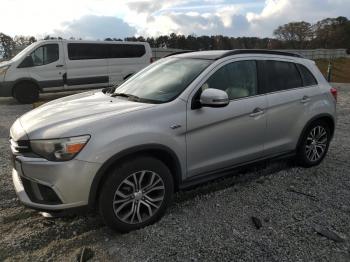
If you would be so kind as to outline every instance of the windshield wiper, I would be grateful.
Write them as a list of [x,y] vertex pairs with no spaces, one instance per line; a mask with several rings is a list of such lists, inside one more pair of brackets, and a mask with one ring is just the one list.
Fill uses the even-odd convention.
[[105,94],[113,94],[115,90],[118,86],[116,85],[113,86],[104,88],[103,87],[102,92]]
[[125,93],[114,93],[110,96],[113,97],[118,97],[116,96],[125,97],[132,100],[133,101],[140,101],[140,98],[137,96]]

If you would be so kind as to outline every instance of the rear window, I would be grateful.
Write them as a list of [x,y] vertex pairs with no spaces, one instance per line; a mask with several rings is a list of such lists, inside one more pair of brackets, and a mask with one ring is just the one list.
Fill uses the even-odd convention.
[[264,61],[265,81],[266,92],[272,92],[286,90],[295,88],[302,87],[302,80],[300,75],[295,64],[290,62],[277,61],[267,60],[269,61]]
[[302,77],[303,82],[303,86],[308,86],[317,85],[317,82],[315,78],[311,72],[304,66],[300,64],[296,65],[298,66],[300,73]]
[[120,44],[100,44],[78,43],[69,43],[68,46],[68,56],[70,60],[84,60],[91,59],[126,58],[132,58],[141,57],[145,54],[146,50],[144,45]]

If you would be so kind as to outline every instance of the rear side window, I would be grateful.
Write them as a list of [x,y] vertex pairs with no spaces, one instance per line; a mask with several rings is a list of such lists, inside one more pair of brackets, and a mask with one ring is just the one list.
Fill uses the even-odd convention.
[[146,51],[144,45],[140,45],[120,44],[110,44],[106,46],[108,46],[110,50],[109,51],[109,57],[112,58],[131,58],[140,57],[144,55]]
[[265,78],[265,92],[272,92],[286,90],[295,88],[302,87],[302,80],[300,75],[295,64],[290,62],[276,61],[268,60],[263,62],[264,66]]
[[317,85],[317,82],[315,78],[311,72],[304,66],[300,64],[297,65],[297,66],[301,74],[303,82],[303,86],[308,86]]
[[75,43],[71,43],[69,44],[68,45],[68,56],[70,60],[78,60],[99,59],[104,59],[107,55],[107,51],[105,45],[101,44],[93,44]]
[[145,54],[146,50],[144,45],[118,44],[100,44],[78,43],[69,43],[68,46],[68,56],[70,60],[83,60],[94,59],[117,58],[132,58],[141,57]]

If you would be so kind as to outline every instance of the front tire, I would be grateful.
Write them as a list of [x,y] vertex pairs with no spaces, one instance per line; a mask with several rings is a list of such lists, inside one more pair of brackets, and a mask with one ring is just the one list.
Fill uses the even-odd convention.
[[99,199],[99,210],[105,224],[115,230],[123,233],[145,227],[156,222],[161,218],[172,201],[174,189],[172,176],[167,166],[159,160],[152,157],[144,157],[131,159],[122,163],[112,170],[102,187]]
[[301,166],[306,167],[310,167],[315,166],[320,164],[326,155],[327,151],[328,151],[329,145],[331,138],[331,131],[329,125],[324,121],[319,120],[314,122],[308,127],[301,140],[297,152],[298,162]]
[[25,81],[23,82],[21,82],[15,85],[13,92],[13,97],[20,103],[25,104],[29,104],[38,101],[39,97],[39,90],[37,86],[33,82]]

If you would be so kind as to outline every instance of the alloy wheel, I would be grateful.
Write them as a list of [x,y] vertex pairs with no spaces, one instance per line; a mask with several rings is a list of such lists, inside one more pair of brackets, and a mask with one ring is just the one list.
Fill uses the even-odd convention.
[[113,208],[115,214],[122,222],[130,224],[135,224],[144,222],[153,216],[161,206],[165,195],[165,188],[163,179],[155,172],[146,170],[142,170],[134,173],[125,178],[118,187],[114,195]]
[[322,158],[325,152],[327,147],[328,137],[327,132],[323,126],[319,125],[318,125],[311,129],[311,130],[308,136],[307,137],[305,149],[306,151],[306,156],[310,162],[315,162]]

